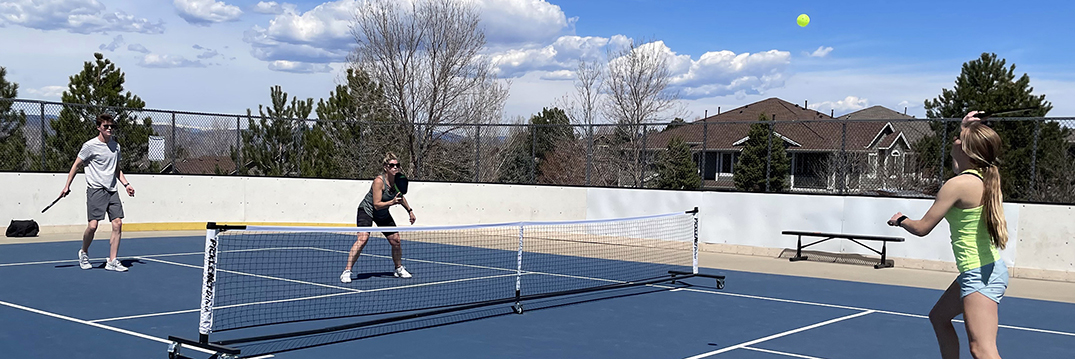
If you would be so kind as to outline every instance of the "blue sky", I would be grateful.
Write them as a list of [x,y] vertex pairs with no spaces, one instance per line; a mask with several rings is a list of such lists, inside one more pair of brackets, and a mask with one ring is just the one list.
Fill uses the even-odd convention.
[[[923,101],[952,86],[962,64],[990,51],[1017,65],[1017,74],[1028,73],[1036,94],[1045,94],[1055,107],[1049,116],[1075,116],[1075,41],[1071,41],[1075,2],[1063,1],[914,1],[886,2],[812,1],[607,1],[467,0],[481,7],[489,44],[486,54],[500,60],[500,75],[512,81],[504,120],[536,113],[571,92],[575,58],[600,54],[599,47],[627,39],[643,40],[663,49],[674,72],[673,90],[679,91],[688,119],[774,97],[839,114],[878,105],[924,118]],[[21,98],[58,101],[69,80],[95,52],[102,52],[127,73],[127,89],[143,98],[151,108],[240,114],[268,101],[270,86],[280,85],[292,96],[324,98],[340,79],[348,51],[355,45],[348,32],[350,18],[360,0],[268,2],[243,0],[0,0],[0,65],[8,69],[8,80],[19,83]],[[813,19],[808,27],[798,27],[794,19],[803,12]]]

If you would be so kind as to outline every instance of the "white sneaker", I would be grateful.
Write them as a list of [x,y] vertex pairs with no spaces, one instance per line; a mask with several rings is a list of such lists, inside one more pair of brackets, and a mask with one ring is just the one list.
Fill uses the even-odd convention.
[[92,268],[92,266],[89,260],[87,253],[80,249],[78,252],[78,257],[80,269],[87,270]]
[[343,283],[349,283],[353,280],[351,278],[352,272],[349,270],[345,270],[340,276],[340,281]]
[[394,276],[400,278],[410,278],[413,276],[402,266],[400,266],[395,269]]
[[128,268],[122,265],[118,258],[117,259],[107,260],[105,268],[107,270],[120,272],[124,272],[128,270]]

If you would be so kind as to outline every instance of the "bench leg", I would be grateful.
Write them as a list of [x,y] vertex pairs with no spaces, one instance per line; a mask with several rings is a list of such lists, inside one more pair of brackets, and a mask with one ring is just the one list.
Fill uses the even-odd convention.
[[797,261],[809,259],[808,258],[807,256],[802,256],[801,252],[802,246],[801,239],[801,235],[798,236],[796,253],[795,257],[789,258],[789,261],[793,261],[791,262]]
[[875,265],[875,269],[888,268],[893,266],[892,264],[888,264],[886,258],[887,251],[887,247],[885,242],[882,242],[882,246],[881,257],[880,263]]

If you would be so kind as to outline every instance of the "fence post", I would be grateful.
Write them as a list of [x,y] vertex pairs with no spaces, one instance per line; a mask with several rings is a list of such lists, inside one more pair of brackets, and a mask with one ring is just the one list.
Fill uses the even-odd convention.
[[772,140],[774,129],[775,115],[776,114],[772,115],[772,119],[769,123],[768,144],[767,156],[766,165],[766,192],[770,192],[771,163],[772,151]]
[[363,148],[364,136],[367,131],[375,132],[372,128],[373,125],[365,123],[360,120],[357,122],[359,127],[358,133],[356,157],[355,161],[356,165],[356,171],[355,178],[363,178],[366,165],[363,161]]
[[847,124],[846,120],[842,124],[842,130],[841,149],[839,161],[839,190],[841,194],[846,194],[848,178],[847,172],[848,163],[846,149],[846,140]]
[[[705,176],[707,161],[707,147],[708,125],[708,121],[703,118],[703,133],[702,150],[700,158],[701,169],[700,174],[701,178],[700,187],[704,187]],[[719,180],[719,175],[715,173],[715,180]],[[708,118],[706,111],[706,118]]]
[[531,130],[531,147],[530,168],[530,184],[534,184],[536,181],[536,147],[537,137],[536,124],[530,124],[529,126]]
[[593,165],[593,147],[594,143],[593,134],[593,125],[591,122],[588,127],[588,137],[587,160],[585,172],[586,178],[586,185],[589,186],[591,185],[591,169]]
[[422,145],[424,133],[421,123],[415,125],[416,127],[417,137],[416,141],[417,145],[415,149],[414,157],[415,159],[415,179],[421,178],[421,161]]
[[481,168],[480,163],[480,150],[481,136],[480,132],[481,126],[477,124],[475,126],[475,164],[474,183],[480,183],[480,172]]
[[236,152],[236,156],[235,173],[238,175],[245,174],[243,168],[246,166],[243,162],[243,154],[241,144],[241,116],[236,116],[236,144],[235,148]]
[[639,188],[645,188],[645,169],[646,165],[647,135],[647,125],[643,123],[642,128],[642,141],[640,153],[639,158]]
[[172,169],[171,173],[177,172],[177,154],[176,131],[176,113],[171,111],[171,140],[172,144],[171,149],[171,169]]
[[41,154],[41,171],[48,171],[47,167],[46,154],[46,126],[45,103],[40,101],[40,134],[41,144],[40,148]]
[[948,131],[947,126],[947,122],[942,117],[941,121],[942,131],[942,140],[939,145],[941,153],[939,161],[939,172],[937,176],[938,183],[943,182],[945,165],[944,166],[945,161],[947,145]]
[[1036,183],[1037,172],[1036,169],[1036,164],[1040,134],[1041,120],[1035,120],[1035,124],[1033,145],[1031,163],[1031,171],[1030,188],[1031,198],[1035,199],[1039,199]]

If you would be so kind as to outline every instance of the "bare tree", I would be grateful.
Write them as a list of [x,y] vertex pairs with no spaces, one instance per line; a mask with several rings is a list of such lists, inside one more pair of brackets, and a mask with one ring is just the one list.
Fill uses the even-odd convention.
[[658,43],[642,43],[633,40],[629,45],[619,48],[609,48],[607,53],[608,59],[607,74],[604,80],[604,87],[607,97],[603,107],[604,114],[618,125],[610,145],[619,147],[613,153],[630,158],[625,161],[617,161],[626,164],[617,177],[634,179],[620,182],[624,185],[640,186],[644,178],[646,159],[644,125],[651,123],[668,122],[667,118],[674,117],[681,108],[678,99],[678,93],[669,89],[671,74],[667,61]]
[[352,26],[352,33],[358,45],[351,59],[353,67],[363,70],[384,87],[390,115],[407,133],[403,135],[404,147],[410,152],[400,155],[409,156],[408,164],[415,178],[422,178],[422,162],[434,163],[436,153],[445,153],[436,149],[443,136],[468,124],[496,122],[500,118],[509,84],[497,80],[492,72],[493,64],[480,54],[485,46],[484,31],[479,27],[480,13],[473,4],[449,0],[417,0],[408,5],[401,5],[396,0],[368,0],[359,11]]
[[679,104],[679,94],[669,89],[671,74],[667,62],[656,43],[640,44],[634,40],[630,45],[617,49],[609,48],[608,55],[607,75],[604,79],[604,87],[609,97],[603,108],[605,114],[616,123],[631,126],[663,121],[662,115],[675,115],[668,113],[675,111]]

